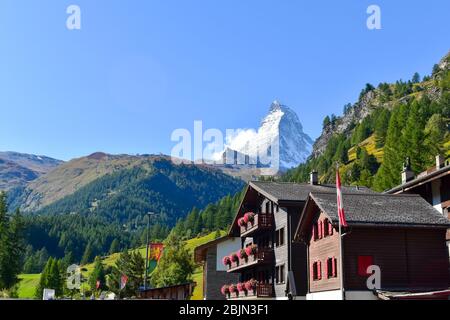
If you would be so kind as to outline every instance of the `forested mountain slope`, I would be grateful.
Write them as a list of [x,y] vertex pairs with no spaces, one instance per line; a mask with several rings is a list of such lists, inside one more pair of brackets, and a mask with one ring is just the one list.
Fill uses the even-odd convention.
[[362,185],[381,191],[399,184],[402,165],[406,157],[410,157],[413,170],[418,174],[435,163],[435,156],[440,153],[450,157],[450,75],[449,71],[450,57],[448,53],[433,69],[431,76],[427,76],[422,79],[417,73],[407,82],[400,80],[393,84],[381,83],[376,87],[370,84],[361,92],[359,100],[353,105],[349,104],[344,107],[344,114],[340,117],[333,116],[324,118],[323,133],[315,143],[313,153],[307,162],[288,172],[282,179],[286,181],[306,182],[312,169],[319,171],[321,182],[334,182],[336,161],[341,164],[341,172],[343,183]]

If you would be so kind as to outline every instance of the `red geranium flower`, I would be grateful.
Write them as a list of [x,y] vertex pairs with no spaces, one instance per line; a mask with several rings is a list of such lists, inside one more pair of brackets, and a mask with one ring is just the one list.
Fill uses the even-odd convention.
[[229,287],[228,285],[224,285],[223,287],[222,285],[221,292],[223,295],[228,295],[230,292]]
[[247,291],[246,287],[244,283],[238,283],[237,285],[237,289],[240,293],[241,292]]
[[231,264],[231,260],[229,256],[225,256],[222,261],[225,266],[227,266]]
[[253,291],[255,290],[257,285],[257,281],[254,279],[250,279],[252,280],[247,281],[245,284],[246,289],[249,291]]

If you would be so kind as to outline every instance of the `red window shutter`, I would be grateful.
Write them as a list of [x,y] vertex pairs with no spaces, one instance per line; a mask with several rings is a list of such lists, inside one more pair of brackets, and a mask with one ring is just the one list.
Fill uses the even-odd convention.
[[318,275],[317,279],[319,280],[323,279],[322,278],[321,262],[319,260],[317,263],[317,275]]
[[318,221],[317,226],[318,226],[317,230],[318,228],[318,238],[321,239],[322,239],[322,221]]
[[327,276],[328,279],[330,276],[330,258],[327,258],[326,265],[326,273],[325,273]]
[[313,241],[316,240],[316,228],[315,224],[313,224],[312,229],[312,239]]
[[358,256],[358,275],[363,277],[368,275],[367,270],[368,267],[372,265],[373,265],[373,257],[371,256]]
[[332,277],[337,277],[337,260],[336,258],[332,258]]
[[312,279],[315,280],[316,280],[317,276],[316,277],[317,273],[317,265],[315,261],[314,263],[312,263],[311,269]]
[[325,237],[324,228],[324,222],[322,219],[321,223],[320,227],[321,225],[321,237],[324,238]]
[[333,230],[334,230],[333,226],[331,222],[328,222],[328,233],[329,235],[333,235]]

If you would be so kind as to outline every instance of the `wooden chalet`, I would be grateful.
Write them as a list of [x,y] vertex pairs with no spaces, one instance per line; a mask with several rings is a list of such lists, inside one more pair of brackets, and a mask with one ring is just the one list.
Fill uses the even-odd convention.
[[152,288],[145,290],[140,291],[140,298],[150,300],[189,300],[193,293],[194,287],[195,289],[196,283],[194,282],[158,288]]
[[237,283],[239,280],[239,275],[234,273],[228,273],[226,267],[222,262],[222,257],[229,252],[236,251],[240,248],[240,239],[236,238],[232,238],[225,236],[196,247],[194,251],[194,259],[197,264],[201,264],[203,268],[203,300],[224,300],[227,298],[221,293],[221,289],[224,283]]
[[[297,226],[304,206],[310,192],[335,192],[335,185],[318,185],[317,173],[313,172],[311,176],[311,183],[305,184],[270,182],[249,182],[245,195],[227,236],[240,238],[240,250],[229,252],[222,257],[224,265],[228,267],[228,272],[239,275],[239,283],[233,283],[225,282],[221,292],[229,299],[305,299],[307,291],[307,252],[305,244],[298,242],[293,242],[295,230]],[[343,188],[348,191],[364,193],[372,193],[368,188],[346,187]]]
[[[393,297],[429,297],[439,293],[447,292],[450,286],[449,265],[449,256],[445,241],[446,231],[450,222],[418,195],[396,195],[349,193],[344,191],[343,199],[348,226],[345,230],[342,242],[343,250],[343,273],[344,297],[341,293],[341,275],[339,271],[340,258],[336,193],[328,193],[312,192],[308,197],[295,234],[295,241],[307,246],[307,300],[380,299],[380,294],[388,292]],[[381,273],[380,288],[368,288],[367,281],[371,275],[368,271],[369,266],[378,266]]]
[[[421,173],[416,178],[407,161],[401,174],[402,178],[402,184],[385,192],[387,194],[418,194],[422,197],[446,218],[450,219],[450,160],[445,161],[443,156],[439,155],[436,158],[436,165]],[[450,230],[448,230],[446,240],[450,252]]]

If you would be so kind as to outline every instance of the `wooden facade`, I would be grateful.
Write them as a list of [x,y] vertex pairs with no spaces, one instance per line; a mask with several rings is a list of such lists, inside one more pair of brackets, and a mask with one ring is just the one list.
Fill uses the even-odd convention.
[[[371,274],[367,274],[367,267],[374,265],[379,267],[381,272],[381,290],[389,291],[424,292],[434,290],[444,290],[450,288],[449,256],[445,240],[446,232],[445,226],[414,226],[405,224],[392,226],[369,223],[365,224],[349,222],[349,227],[345,232],[343,241],[344,289],[348,292],[357,292],[368,291],[367,280]],[[307,246],[308,256],[308,294],[336,291],[340,290],[341,275],[339,271],[340,256],[339,237],[337,226],[332,217],[325,212],[310,198],[303,213],[302,226],[297,231]]]
[[[254,189],[250,186],[242,203],[240,213],[237,218],[248,212],[255,213],[255,219],[244,226],[235,225],[230,234],[241,236],[242,249],[253,245],[257,247],[257,253],[247,258],[232,262],[229,267],[229,272],[239,274],[241,284],[253,279],[258,282],[257,290],[251,294],[231,295],[230,298],[280,298],[285,299],[291,294],[305,296],[306,292],[306,247],[298,243],[293,243],[294,232],[305,201],[301,201],[290,204],[276,202]],[[288,285],[289,273],[292,274],[291,281]]]
[[188,300],[192,295],[194,289],[197,283],[187,283],[185,284],[177,285],[168,287],[158,288],[149,289],[144,291],[141,291],[140,296],[141,299],[156,300]]

